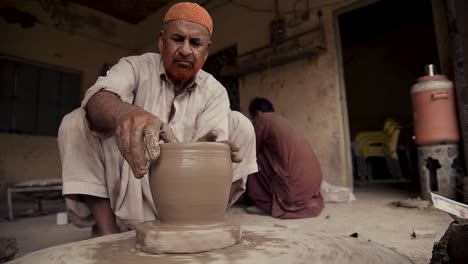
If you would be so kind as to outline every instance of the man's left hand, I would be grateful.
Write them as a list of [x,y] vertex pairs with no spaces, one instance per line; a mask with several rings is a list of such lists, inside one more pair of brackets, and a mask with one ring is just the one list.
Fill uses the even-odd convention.
[[[242,161],[242,157],[238,154],[239,148],[235,143],[230,140],[227,140],[223,141],[218,141],[229,145],[231,153],[231,158],[232,162],[239,163]],[[212,130],[211,130],[206,134],[202,137],[197,140],[197,142],[216,142],[216,141],[218,137],[218,132],[214,129]]]

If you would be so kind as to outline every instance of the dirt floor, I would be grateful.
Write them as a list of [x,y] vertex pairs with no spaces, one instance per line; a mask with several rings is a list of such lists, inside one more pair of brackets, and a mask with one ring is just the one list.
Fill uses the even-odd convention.
[[[408,256],[416,263],[429,263],[434,242],[438,241],[452,221],[450,217],[445,213],[433,208],[423,210],[395,207],[391,202],[411,198],[415,198],[418,194],[401,188],[385,186],[357,187],[354,193],[357,200],[351,203],[327,203],[325,208],[319,217],[315,218],[294,220],[280,220],[265,216],[246,214],[243,207],[239,205],[229,211],[228,216],[232,219],[237,219],[244,225],[275,226],[279,228],[287,228],[297,232],[308,232],[321,231],[348,236],[356,232],[359,239],[368,239],[394,249]],[[55,212],[64,210],[62,202],[47,202],[44,206],[51,214],[37,217],[20,217],[11,222],[4,219],[0,220],[0,236],[9,236],[17,238],[20,248],[17,257],[21,256],[33,251],[60,244],[91,238],[91,228],[80,229],[70,224],[66,225],[56,225],[56,216]],[[415,239],[411,235],[414,229],[425,229],[435,231],[435,237]],[[15,210],[17,214],[23,212],[27,204],[23,203]],[[1,213],[6,216],[6,208],[1,208]],[[35,204],[28,204],[32,209]]]

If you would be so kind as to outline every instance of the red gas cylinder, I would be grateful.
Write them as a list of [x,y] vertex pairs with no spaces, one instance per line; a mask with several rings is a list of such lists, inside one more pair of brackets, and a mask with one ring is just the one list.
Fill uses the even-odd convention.
[[458,142],[460,138],[458,129],[453,84],[445,75],[433,75],[430,69],[428,75],[418,78],[417,83],[412,87],[411,91],[413,108],[414,128],[417,145],[428,145],[446,143],[454,143]]

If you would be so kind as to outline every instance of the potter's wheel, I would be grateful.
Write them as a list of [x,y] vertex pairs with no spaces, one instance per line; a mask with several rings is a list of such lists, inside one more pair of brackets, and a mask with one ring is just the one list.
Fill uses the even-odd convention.
[[144,222],[135,226],[137,241],[137,247],[145,252],[154,254],[175,253],[193,253],[216,250],[231,246],[239,242],[242,234],[240,223],[232,221],[226,220],[219,223],[204,225],[182,225],[164,224],[157,221]]
[[213,251],[191,254],[170,254],[156,255],[148,254],[136,249],[136,237],[133,231],[91,239],[50,248],[35,252],[13,261],[12,264],[21,263],[30,264],[57,264],[61,263],[74,264],[90,263],[113,264],[134,263],[143,264],[166,263],[216,263],[243,264],[274,263],[283,264],[287,263],[342,264],[350,263],[363,264],[369,263],[390,264],[400,264],[413,263],[409,258],[397,252],[374,243],[345,236],[339,236],[322,233],[301,233],[293,231],[287,228],[277,227],[243,226],[243,236],[240,242],[230,247]]

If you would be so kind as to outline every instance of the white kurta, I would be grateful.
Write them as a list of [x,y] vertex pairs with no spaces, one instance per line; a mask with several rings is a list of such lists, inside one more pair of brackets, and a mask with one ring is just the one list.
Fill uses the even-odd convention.
[[[174,98],[174,88],[172,83],[168,80],[159,55],[154,53],[148,53],[143,55],[123,58],[109,72],[108,76],[99,78],[96,83],[87,91],[81,107],[65,116],[60,127],[58,140],[62,163],[63,190],[72,219],[76,224],[86,226],[92,224],[90,211],[79,199],[79,194],[90,195],[109,199],[111,206],[117,217],[119,226],[124,229],[129,224],[156,219],[157,215],[154,207],[147,177],[136,179],[117,147],[114,136],[98,134],[90,130],[86,116],[85,108],[88,101],[97,91],[104,90],[117,94],[124,101],[140,107],[157,116],[167,124],[173,103],[175,108],[175,113],[169,124],[180,142],[194,142],[215,127],[219,133],[218,140],[230,139],[240,146],[243,160],[240,164],[233,164],[233,182],[240,179],[242,183],[241,190],[245,190],[245,182],[248,175],[257,171],[255,147],[255,137],[253,127],[247,118],[238,112],[231,112],[227,93],[225,89],[214,77],[203,71],[199,72],[183,93]],[[236,200],[241,193],[235,195]]]

